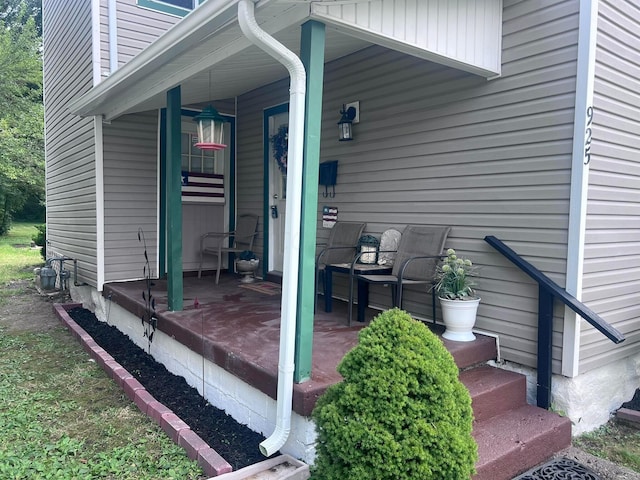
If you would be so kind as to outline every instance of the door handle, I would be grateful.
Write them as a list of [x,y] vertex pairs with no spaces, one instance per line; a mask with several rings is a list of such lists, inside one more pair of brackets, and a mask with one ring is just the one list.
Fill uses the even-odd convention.
[[278,209],[277,205],[271,205],[271,217],[275,219],[278,218]]

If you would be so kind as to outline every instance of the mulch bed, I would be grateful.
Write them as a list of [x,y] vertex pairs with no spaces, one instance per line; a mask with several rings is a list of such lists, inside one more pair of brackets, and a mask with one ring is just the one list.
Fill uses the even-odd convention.
[[264,438],[247,427],[238,423],[223,411],[211,405],[199,394],[197,390],[186,383],[185,379],[171,373],[116,328],[98,320],[92,312],[83,308],[73,308],[68,311],[69,316],[76,322],[103,348],[121,365],[144,386],[149,393],[178,416],[213,449],[219,454],[236,470],[266,459],[259,451],[259,444]]

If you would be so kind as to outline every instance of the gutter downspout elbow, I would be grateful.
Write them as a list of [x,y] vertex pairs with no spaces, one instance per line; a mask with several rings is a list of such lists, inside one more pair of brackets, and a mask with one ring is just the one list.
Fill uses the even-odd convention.
[[296,325],[296,314],[298,298],[298,283],[300,240],[299,235],[301,217],[304,128],[306,84],[306,73],[303,63],[297,56],[259,27],[255,19],[255,6],[253,0],[240,0],[238,6],[238,21],[243,34],[253,43],[286,67],[290,76],[290,101],[287,188],[283,276],[281,310],[280,346],[279,350],[276,427],[272,435],[260,444],[260,450],[263,455],[270,456],[281,448],[286,442],[290,432],[292,407]]

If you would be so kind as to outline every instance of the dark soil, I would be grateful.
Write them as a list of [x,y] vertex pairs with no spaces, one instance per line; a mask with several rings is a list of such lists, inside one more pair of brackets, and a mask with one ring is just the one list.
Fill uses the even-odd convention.
[[145,387],[147,391],[184,421],[212,448],[217,452],[236,470],[266,459],[259,451],[259,445],[263,437],[237,422],[223,411],[209,404],[194,388],[189,386],[184,379],[171,373],[116,328],[98,320],[91,311],[83,308],[75,308],[68,311],[69,315],[103,348],[121,365]]

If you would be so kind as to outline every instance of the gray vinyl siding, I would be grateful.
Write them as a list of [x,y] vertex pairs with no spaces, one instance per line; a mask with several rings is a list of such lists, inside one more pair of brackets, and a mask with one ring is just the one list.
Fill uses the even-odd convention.
[[[505,2],[502,77],[490,80],[374,46],[325,65],[321,160],[339,160],[335,199],[318,196],[318,240],[322,243],[329,234],[321,225],[322,205],[337,206],[339,221],[366,221],[366,232],[378,235],[388,228],[403,229],[407,224],[446,225],[453,227],[447,244],[480,265],[479,293],[482,298],[476,328],[500,334],[501,351],[504,359],[535,367],[538,288],[482,240],[487,235],[497,236],[563,286],[565,278],[577,41],[578,1]],[[286,81],[240,97],[238,105],[238,172],[240,209],[262,214],[262,176],[261,109],[288,100]],[[336,125],[342,103],[360,101],[360,123],[354,126],[354,142],[338,142]],[[431,298],[424,288],[408,292],[404,307],[417,316],[430,317]],[[562,309],[557,305],[554,338],[554,371],[559,371],[562,340]],[[391,295],[382,287],[371,289],[371,303],[388,307]],[[344,279],[336,278],[336,295],[346,296]]]
[[142,229],[145,237],[152,275],[157,274],[157,256],[158,226],[157,209],[158,205],[157,176],[158,115],[156,111],[125,116],[103,127],[104,147],[103,151],[104,161],[105,243],[104,247],[105,265],[105,282],[118,281],[143,277],[144,255],[144,246],[138,240],[138,228]]
[[93,131],[93,118],[82,119],[69,114],[67,104],[73,99],[90,89],[92,85],[91,22],[90,2],[73,2],[45,0],[43,4],[44,90],[45,113],[47,232],[49,256],[67,256],[78,260],[79,280],[95,286],[97,282],[96,251],[96,191],[95,168],[95,143]]
[[635,1],[603,0],[599,5],[594,102],[594,118],[592,152],[589,181],[584,276],[584,302],[627,336],[626,342],[617,347],[583,321],[580,372],[586,371],[635,353],[640,339],[640,243],[640,189],[640,97],[640,7]]
[[[178,22],[182,19],[176,16],[138,6],[136,0],[117,0],[117,19],[118,53],[118,65],[121,66],[125,64]],[[107,0],[102,0],[100,9],[101,41],[101,70],[103,77],[108,75],[110,68],[110,59],[108,30],[109,26]]]

